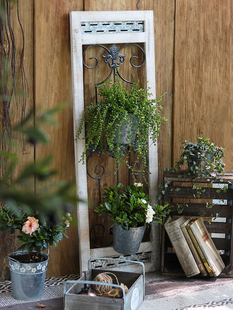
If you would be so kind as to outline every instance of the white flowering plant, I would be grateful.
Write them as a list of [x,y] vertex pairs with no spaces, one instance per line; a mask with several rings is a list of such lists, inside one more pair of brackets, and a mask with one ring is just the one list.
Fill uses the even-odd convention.
[[10,233],[12,234],[16,232],[18,240],[23,243],[18,250],[26,250],[29,252],[35,251],[39,253],[45,251],[49,245],[56,247],[57,242],[61,241],[63,237],[67,237],[66,231],[69,226],[69,224],[72,219],[69,213],[65,213],[65,217],[62,216],[61,220],[57,219],[55,220],[49,216],[45,216],[41,217],[39,213],[35,214],[28,214],[20,207],[14,211],[7,206],[3,206],[0,211],[0,230],[4,233],[9,229]]
[[148,195],[144,192],[143,184],[139,183],[135,183],[129,186],[124,187],[123,184],[119,183],[118,186],[114,187],[104,188],[103,198],[106,200],[104,204],[100,204],[94,211],[104,216],[103,221],[105,217],[110,217],[113,223],[120,225],[124,230],[128,230],[132,227],[146,226],[150,225],[154,221],[162,224],[162,218],[168,215],[169,212],[168,205],[162,206],[158,205],[152,206],[150,203]]

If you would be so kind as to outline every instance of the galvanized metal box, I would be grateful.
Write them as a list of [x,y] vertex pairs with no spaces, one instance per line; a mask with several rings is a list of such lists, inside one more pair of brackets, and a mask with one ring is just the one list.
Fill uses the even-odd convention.
[[[78,281],[67,281],[64,286],[64,310],[78,310],[76,309],[86,310],[136,310],[144,300],[145,294],[145,271],[144,264],[140,262],[118,259],[92,258],[89,262],[89,266],[87,274],[87,280],[85,280],[83,275]],[[87,284],[110,285],[105,283],[93,281],[94,278],[99,274],[103,272],[108,272],[110,271],[116,275],[120,284],[123,283],[130,289],[126,295],[124,289],[122,289],[123,293],[123,298],[113,298],[97,296],[94,297],[86,295],[77,294],[83,287],[85,283]],[[105,261],[105,266],[110,267],[105,269],[99,268],[91,268],[90,262],[94,259],[98,261]],[[112,287],[120,287],[120,285],[115,284],[111,284]],[[118,265],[116,268],[115,261]],[[132,272],[135,268],[136,272]]]

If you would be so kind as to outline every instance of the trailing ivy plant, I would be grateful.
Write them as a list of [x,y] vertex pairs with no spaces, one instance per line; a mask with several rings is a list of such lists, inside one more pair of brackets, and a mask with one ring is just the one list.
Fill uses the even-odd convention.
[[[211,184],[217,179],[221,182],[223,182],[223,178],[219,178],[219,174],[224,174],[224,169],[225,165],[223,162],[224,153],[223,148],[217,146],[206,137],[198,137],[196,142],[193,143],[188,140],[182,141],[182,145],[181,148],[183,152],[180,157],[180,160],[175,163],[175,167],[169,169],[165,169],[164,172],[174,172],[178,173],[178,178],[185,178],[191,176],[193,181],[200,179],[204,179]],[[172,191],[179,190],[179,188],[170,187],[168,182],[163,185],[159,185],[160,192],[156,199],[161,200],[166,193]],[[195,183],[192,187],[193,193],[193,197],[199,199],[204,194],[207,189]],[[173,205],[172,211],[176,211],[178,213],[182,213],[184,208],[189,206],[186,204],[181,204],[177,203]],[[225,192],[229,189],[226,185],[224,187],[216,189],[216,193]],[[187,165],[187,174],[185,171],[179,172],[186,163]],[[208,209],[213,207],[212,203],[206,202],[206,208]],[[228,181],[228,183],[230,186],[232,182]],[[216,212],[216,218],[218,215]]]
[[[121,132],[121,126],[125,121],[128,133],[129,146],[133,146],[139,157],[143,159],[143,164],[146,171],[147,165],[146,156],[148,152],[148,137],[150,136],[151,143],[155,144],[158,136],[160,132],[161,122],[166,120],[161,114],[162,107],[158,104],[162,100],[161,96],[156,99],[150,99],[151,95],[148,88],[139,87],[139,84],[133,85],[129,91],[122,87],[118,78],[116,82],[110,81],[110,87],[107,86],[105,82],[99,88],[99,94],[102,100],[95,103],[91,103],[84,111],[77,132],[76,139],[80,139],[86,120],[85,147],[81,159],[84,163],[85,154],[89,151],[93,152],[106,153],[115,158],[117,164],[119,164],[124,156],[127,146],[122,146],[119,136]],[[133,137],[133,142],[129,140]],[[135,133],[137,137],[135,141]],[[135,122],[137,126],[135,128]]]
[[182,146],[183,152],[180,157],[180,160],[176,162],[175,168],[180,170],[182,165],[186,163],[188,164],[188,172],[192,175],[196,177],[202,178],[206,178],[207,176],[216,177],[220,173],[224,174],[224,169],[225,165],[222,160],[224,153],[223,148],[217,146],[206,137],[198,137],[196,142],[193,143],[188,140],[182,141]]

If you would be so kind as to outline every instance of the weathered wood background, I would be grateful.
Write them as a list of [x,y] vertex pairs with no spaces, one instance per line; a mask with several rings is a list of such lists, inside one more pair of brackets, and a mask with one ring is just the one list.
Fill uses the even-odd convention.
[[[155,27],[156,91],[158,95],[165,93],[162,103],[164,107],[163,114],[167,119],[166,123],[162,124],[161,133],[158,141],[159,157],[159,176],[161,181],[163,168],[170,168],[178,158],[180,153],[180,141],[186,139],[196,140],[197,136],[206,136],[218,145],[225,148],[225,155],[226,171],[231,171],[233,166],[231,153],[233,138],[231,131],[233,122],[231,111],[233,112],[231,85],[232,65],[232,26],[231,19],[233,12],[233,3],[229,0],[196,1],[182,0],[139,0],[126,1],[62,0],[19,0],[19,12],[25,36],[25,49],[24,64],[29,85],[29,95],[26,106],[27,111],[35,105],[37,111],[56,106],[64,101],[68,104],[64,112],[59,114],[60,128],[47,127],[51,139],[50,146],[36,147],[35,155],[37,159],[49,153],[54,153],[54,166],[61,171],[57,179],[75,180],[73,135],[72,94],[70,48],[69,17],[69,11],[144,10],[153,10]],[[77,227],[70,227],[69,232],[69,239],[64,240],[55,248],[51,248],[50,259],[47,276],[51,276],[78,273],[78,238]],[[7,255],[15,249],[16,245],[13,238],[7,234],[0,234],[0,277],[4,279],[7,263]],[[16,17],[13,22],[17,46],[20,46],[22,38]],[[11,107],[11,118],[13,123],[19,119],[21,105]],[[22,162],[26,162],[34,158],[34,149],[28,149],[22,155]],[[101,186],[104,186],[114,178],[111,168]],[[96,189],[89,185],[90,197],[96,196]],[[84,83],[95,83],[94,76]],[[127,174],[122,178],[128,178]]]

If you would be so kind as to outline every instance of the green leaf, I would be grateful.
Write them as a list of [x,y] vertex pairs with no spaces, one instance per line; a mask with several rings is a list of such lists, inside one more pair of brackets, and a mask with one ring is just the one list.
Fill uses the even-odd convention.
[[107,202],[105,202],[105,206],[107,210],[111,211],[111,204]]
[[47,144],[49,142],[49,138],[47,134],[41,129],[37,127],[29,127],[26,129],[22,130],[23,133],[28,136],[28,139],[34,142],[34,143],[39,142]]

